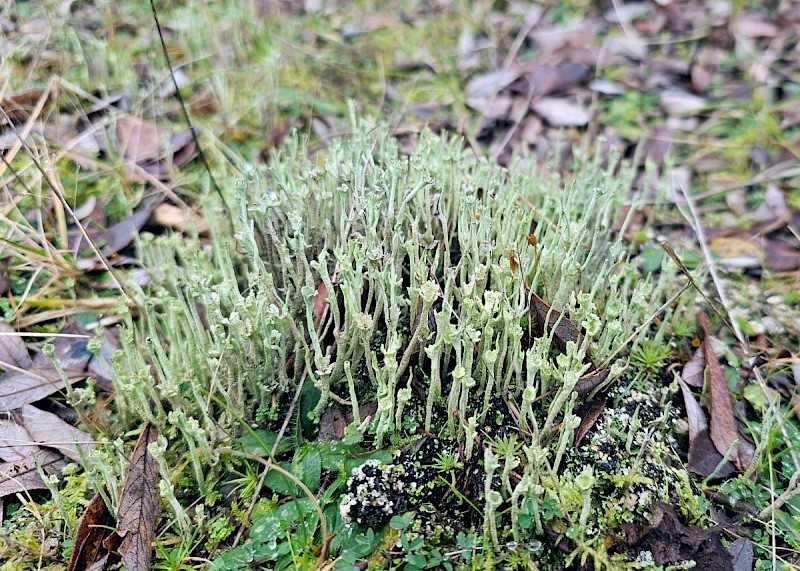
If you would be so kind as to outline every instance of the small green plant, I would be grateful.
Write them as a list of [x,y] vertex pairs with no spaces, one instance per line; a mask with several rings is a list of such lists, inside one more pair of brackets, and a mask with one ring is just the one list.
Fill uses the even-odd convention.
[[662,371],[666,366],[671,353],[671,348],[662,341],[655,339],[645,338],[638,346],[633,349],[630,359],[632,365],[647,375],[654,375]]

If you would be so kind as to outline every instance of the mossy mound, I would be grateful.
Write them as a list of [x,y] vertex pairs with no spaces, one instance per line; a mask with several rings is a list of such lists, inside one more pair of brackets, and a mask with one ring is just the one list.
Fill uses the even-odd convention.
[[[645,508],[611,514],[597,497],[605,487],[628,485],[601,468],[605,458],[591,458],[592,435],[575,451],[576,430],[587,427],[579,408],[623,386],[629,392],[645,381],[625,360],[627,341],[648,335],[646,325],[674,287],[672,267],[644,278],[627,257],[623,234],[635,206],[628,203],[632,169],[598,153],[578,154],[572,173],[544,175],[536,163],[519,157],[507,170],[475,156],[458,141],[423,133],[411,155],[403,155],[386,130],[355,126],[353,136],[334,144],[313,163],[298,138],[273,158],[264,170],[247,172],[227,197],[232,213],[210,198],[205,209],[212,240],[142,237],[139,250],[152,282],[139,293],[144,315],[128,323],[116,362],[116,417],[122,427],[149,419],[162,433],[157,451],[164,498],[170,505],[161,540],[174,533],[193,545],[192,555],[213,558],[212,569],[237,569],[257,563],[282,568],[336,561],[336,568],[454,568],[476,564],[552,568],[578,563],[625,568],[637,557],[607,538],[620,531],[613,526],[647,516]],[[678,470],[661,464],[664,438],[651,432],[664,429],[660,412],[674,393],[662,387],[664,399],[632,406],[636,428],[651,436],[636,437],[625,458],[630,485],[663,484],[647,474],[630,474],[642,457],[651,469]],[[108,467],[119,453],[108,446],[89,457],[87,467],[111,491],[119,488]],[[657,498],[692,509],[688,480],[673,477],[674,487]],[[286,472],[262,471],[257,458],[268,458]],[[251,531],[233,547],[233,529],[241,524]]]

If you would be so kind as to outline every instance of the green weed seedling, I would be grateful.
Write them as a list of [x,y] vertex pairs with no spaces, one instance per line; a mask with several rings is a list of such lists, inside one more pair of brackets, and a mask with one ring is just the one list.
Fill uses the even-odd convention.
[[[625,209],[633,170],[597,153],[578,153],[572,175],[542,175],[535,162],[519,156],[508,169],[476,157],[457,140],[422,133],[412,154],[404,156],[385,128],[360,125],[353,119],[353,136],[337,141],[312,163],[302,140],[296,136],[261,169],[251,169],[229,188],[230,213],[209,196],[204,211],[214,239],[207,243],[174,237],[141,237],[138,247],[152,283],[137,293],[144,314],[137,320],[129,318],[115,362],[116,412],[128,426],[148,419],[160,428],[164,444],[156,448],[167,520],[158,541],[177,536],[197,547],[192,556],[211,560],[210,570],[239,569],[262,564],[276,569],[307,568],[328,562],[341,570],[366,562],[374,569],[559,568],[576,561],[635,568],[635,555],[611,550],[604,538],[617,532],[621,523],[646,520],[650,502],[658,498],[684,505],[693,495],[665,463],[670,447],[663,433],[671,394],[653,374],[668,357],[659,333],[651,344],[646,329],[633,335],[677,289],[669,260],[660,271],[643,274],[628,260],[623,237],[632,209]],[[600,368],[601,390],[612,389],[614,410],[598,422],[624,452],[618,457],[601,458],[603,436],[587,435],[576,450],[579,406],[590,396],[586,382]],[[86,460],[88,468],[109,491],[120,489],[115,453],[103,447]],[[621,348],[630,337],[638,339],[631,369]],[[547,303],[543,316],[532,312],[532,291]],[[183,554],[161,550],[162,562]]]

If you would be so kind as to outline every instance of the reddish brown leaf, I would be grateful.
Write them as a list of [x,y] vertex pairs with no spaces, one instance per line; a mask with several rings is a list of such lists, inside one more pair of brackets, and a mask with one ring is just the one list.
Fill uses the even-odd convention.
[[[581,377],[576,384],[575,391],[580,395],[585,395],[590,393],[607,379],[610,371],[608,369],[597,372],[592,371]],[[591,359],[587,357],[586,361],[591,363]]]
[[318,285],[316,294],[313,305],[313,316],[315,325],[319,327],[328,303],[328,293],[327,288],[324,282],[320,281]]
[[709,401],[710,427],[710,436],[718,452],[724,456],[736,440],[740,441],[738,448],[733,454],[732,459],[735,465],[741,470],[745,470],[752,459],[752,450],[748,450],[747,442],[740,435],[737,427],[733,409],[733,400],[727,380],[712,347],[708,316],[702,313],[698,321],[704,332],[704,347],[706,358],[705,378]]
[[[702,408],[683,379],[678,376],[678,381],[681,388],[687,413],[687,418],[689,426],[689,437],[688,470],[705,478],[711,475],[723,459],[723,455],[719,453],[712,443],[708,430],[708,424]],[[733,466],[727,461],[717,474],[718,478],[724,478],[733,473]]]
[[85,457],[95,446],[90,436],[67,423],[56,415],[39,409],[31,405],[24,405],[20,411],[22,421],[32,441],[44,446],[55,448],[65,456],[77,462],[81,461],[81,455],[78,451],[79,447]]
[[148,445],[157,439],[158,431],[152,424],[146,423],[134,449],[128,471],[119,501],[117,534],[123,538],[118,550],[128,571],[149,571],[152,554],[152,543],[155,537],[155,530],[161,508],[160,496],[158,483],[159,479],[157,467],[155,460],[148,451]]
[[[567,347],[567,343],[571,341],[580,344],[582,337],[577,327],[565,316],[561,319],[561,313],[557,310],[553,309],[540,297],[535,292],[531,291],[531,302],[530,315],[533,319],[536,334],[541,337],[545,334],[545,330],[549,332],[555,328],[554,336],[554,340],[560,351],[565,352]],[[544,325],[546,321],[548,325],[546,329]]]
[[4,258],[0,258],[0,295],[5,295],[9,289],[10,285],[10,280],[8,272],[10,262],[10,258],[6,257]]
[[56,452],[42,449],[38,451],[36,458],[30,456],[20,461],[0,463],[0,498],[9,495],[46,488],[39,474],[37,463],[48,474],[58,473],[66,463],[62,456]]
[[0,367],[4,368],[3,362],[25,370],[30,367],[32,362],[25,344],[17,332],[11,326],[4,322],[0,322]]
[[606,398],[591,401],[583,405],[577,412],[577,416],[581,418],[581,422],[574,434],[574,448],[578,448],[582,440],[594,425],[605,408],[606,402]]
[[107,550],[102,547],[103,539],[112,532],[115,521],[106,505],[101,494],[96,494],[79,520],[74,541],[73,548],[67,569],[69,571],[87,571],[94,564],[108,557]]

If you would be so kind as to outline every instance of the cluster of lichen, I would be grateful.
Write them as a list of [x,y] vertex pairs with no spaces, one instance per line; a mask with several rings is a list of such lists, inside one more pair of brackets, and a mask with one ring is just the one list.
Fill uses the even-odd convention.
[[[210,198],[204,208],[213,240],[143,237],[138,245],[151,282],[139,295],[143,309],[140,320],[129,320],[116,361],[116,411],[123,424],[146,418],[160,427],[163,436],[151,450],[159,463],[162,493],[180,530],[192,531],[181,488],[197,487],[209,506],[218,501],[223,449],[257,419],[279,418],[280,406],[306,382],[320,391],[311,418],[318,419],[331,404],[353,411],[348,434],[391,450],[414,439],[418,426],[464,448],[455,461],[483,467],[482,482],[474,499],[484,519],[479,531],[492,543],[534,541],[552,519],[585,555],[599,548],[589,541],[592,490],[598,478],[590,467],[578,474],[561,473],[579,422],[577,384],[595,363],[604,362],[653,313],[670,285],[670,271],[657,280],[642,278],[627,258],[623,238],[632,170],[599,153],[577,155],[575,176],[542,175],[536,163],[520,157],[507,169],[475,156],[458,141],[423,133],[413,154],[403,155],[385,129],[355,127],[353,137],[333,144],[317,162],[310,161],[305,146],[296,138],[260,171],[249,169],[228,197],[231,212]],[[535,291],[583,332],[580,340],[555,351],[554,327],[541,336],[532,335],[529,291]],[[87,467],[106,484],[112,504],[118,486],[117,451],[106,446],[87,460]],[[378,404],[371,420],[360,422],[360,408],[370,401]],[[626,365],[621,361],[608,363],[609,380],[620,376]],[[320,291],[327,292],[327,321],[320,321]],[[547,497],[558,506],[545,518],[541,505]],[[419,418],[413,430],[406,430],[409,418]],[[503,434],[492,437],[491,428],[501,425]]]

